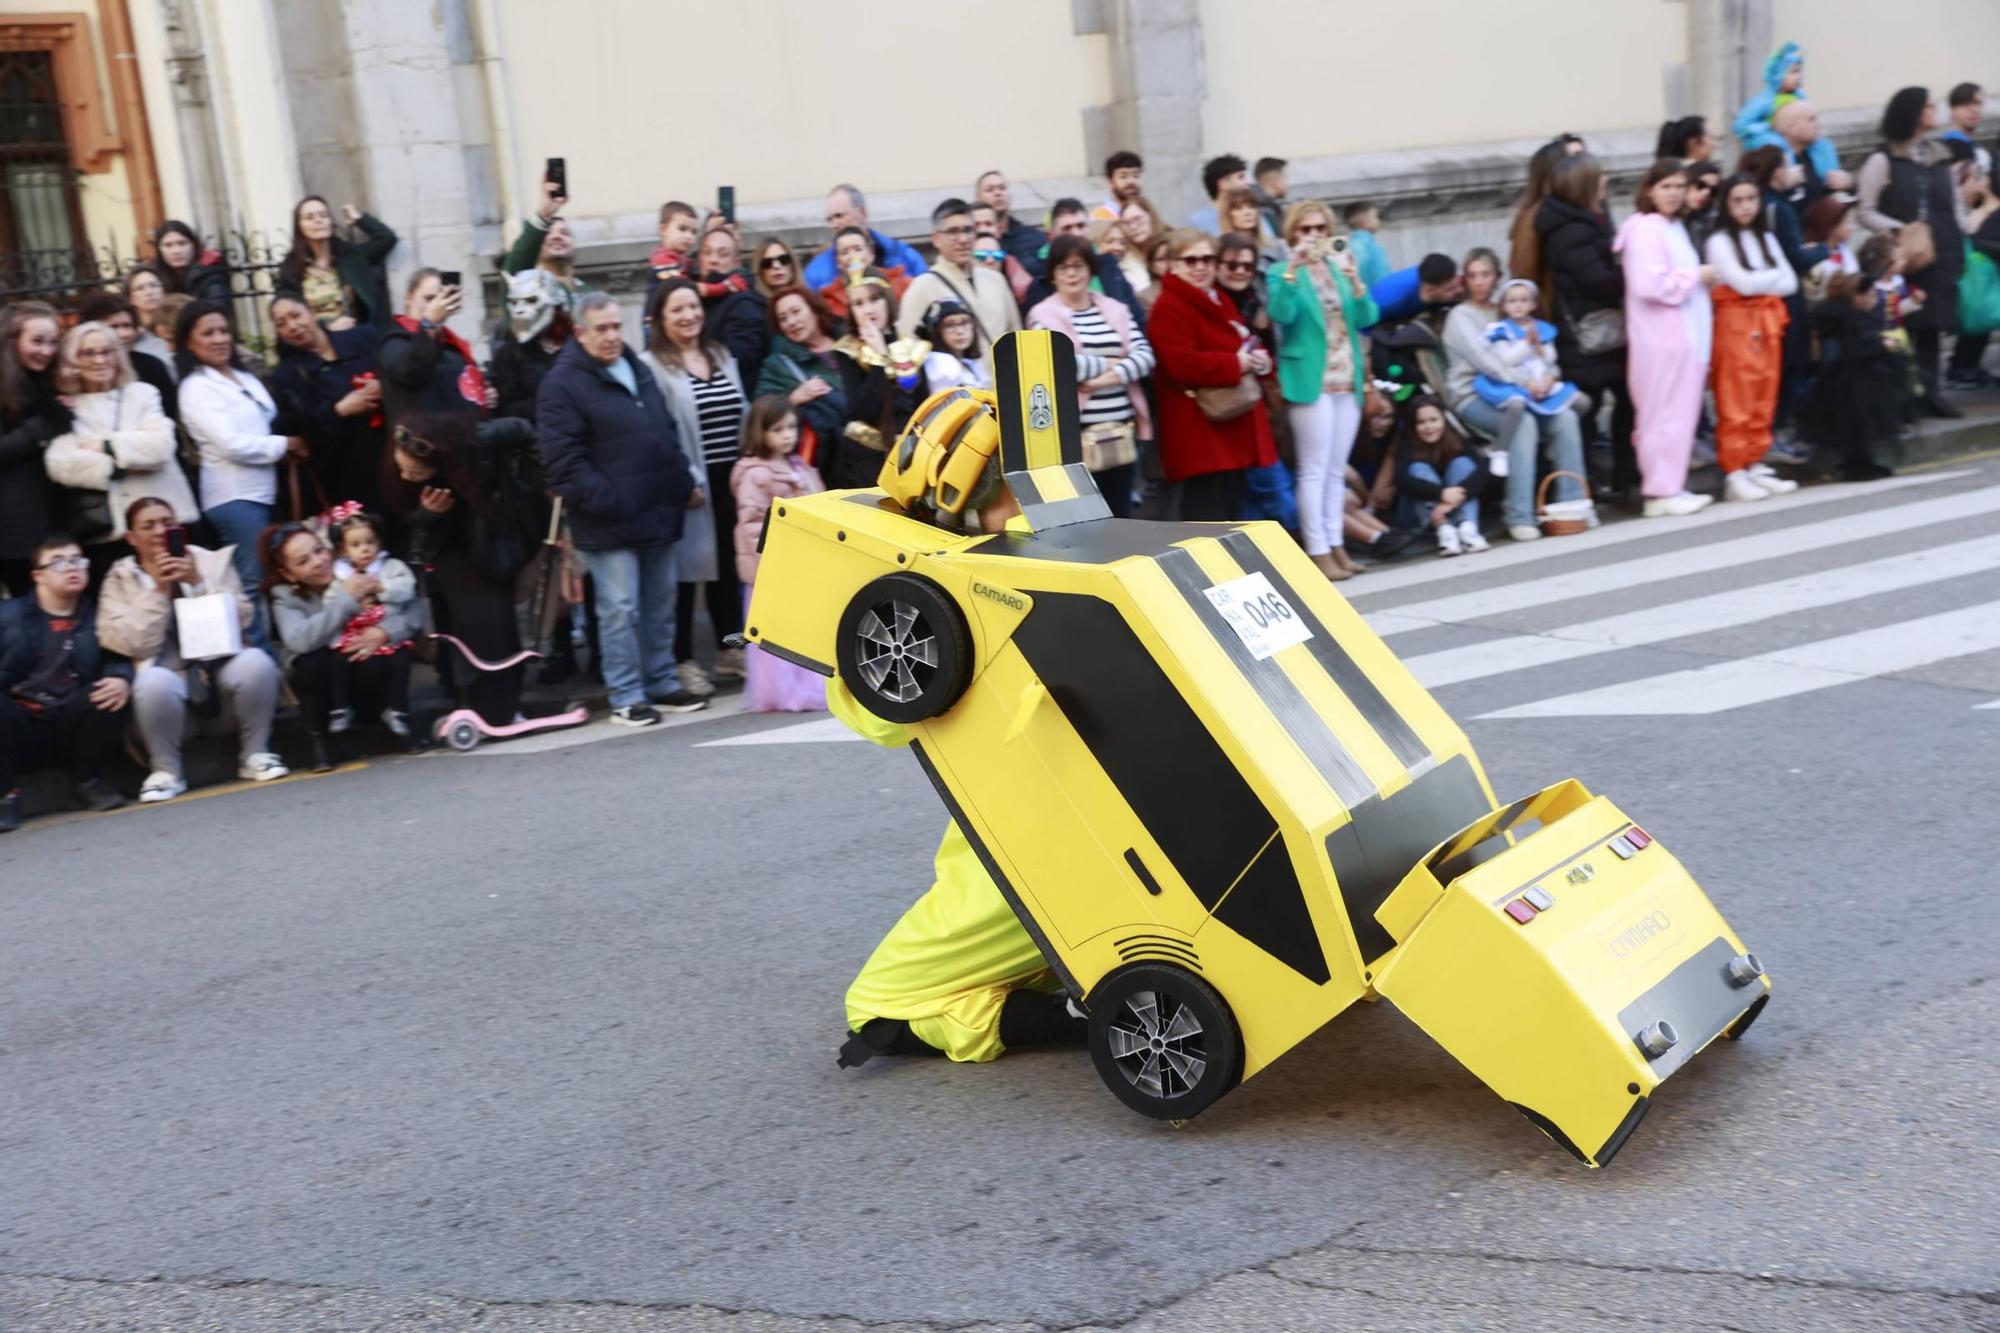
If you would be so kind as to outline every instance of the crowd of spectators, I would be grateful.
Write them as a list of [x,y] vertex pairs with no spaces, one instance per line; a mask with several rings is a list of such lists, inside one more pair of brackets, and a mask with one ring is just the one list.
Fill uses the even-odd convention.
[[604,682],[614,723],[648,727],[747,676],[750,707],[819,707],[817,681],[733,643],[756,571],[755,532],[771,502],[825,487],[868,487],[913,405],[940,387],[991,387],[994,341],[1022,327],[1057,330],[1073,343],[1087,462],[1119,518],[1282,522],[1329,580],[1345,581],[1388,559],[1477,556],[1499,535],[1521,543],[1590,523],[1608,505],[1663,519],[1782,493],[1816,471],[1862,480],[1889,474],[1899,432],[1918,415],[1957,416],[1948,391],[1990,386],[1980,355],[2000,316],[2000,224],[1976,85],[1955,87],[1942,114],[1925,88],[1903,88],[1883,112],[1879,147],[1846,172],[1803,92],[1803,54],[1786,46],[1733,126],[1737,161],[1698,116],[1669,123],[1623,214],[1588,143],[1563,134],[1535,153],[1508,233],[1464,255],[1394,255],[1378,201],[1293,198],[1284,160],[1218,156],[1202,168],[1206,206],[1174,228],[1148,198],[1139,154],[1110,155],[1101,201],[1059,198],[1037,225],[997,169],[932,208],[927,249],[877,229],[863,190],[843,182],[825,196],[828,244],[810,257],[676,200],[662,206],[639,329],[578,271],[565,182],[552,179],[501,262],[507,312],[477,347],[460,323],[463,274],[425,267],[391,290],[392,228],[352,207],[301,199],[269,312],[277,341],[258,358],[238,338],[229,269],[184,222],[162,224],[149,261],[66,310],[26,300],[0,312],[0,717],[0,832],[20,822],[19,775],[37,765],[64,769],[92,810],[123,802],[106,775],[121,743],[146,767],[140,801],[178,797],[189,725],[234,729],[242,778],[284,777],[271,729],[295,719],[310,768],[334,767],[357,729],[418,748],[410,670],[433,660],[442,689],[496,727],[519,719],[528,646],[546,646],[545,682],[588,670]]

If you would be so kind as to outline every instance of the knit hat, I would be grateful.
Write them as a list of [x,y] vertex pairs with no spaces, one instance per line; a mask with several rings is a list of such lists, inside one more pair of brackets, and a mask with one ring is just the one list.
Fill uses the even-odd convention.
[[1504,300],[1508,291],[1515,286],[1526,287],[1539,308],[1540,296],[1539,287],[1535,282],[1524,277],[1509,277],[1501,280],[1495,289],[1493,300],[1495,306],[1499,306]]

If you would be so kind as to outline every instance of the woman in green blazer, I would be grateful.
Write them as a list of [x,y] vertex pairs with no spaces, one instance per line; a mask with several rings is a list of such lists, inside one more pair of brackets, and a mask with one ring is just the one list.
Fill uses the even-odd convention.
[[1268,310],[1279,338],[1278,377],[1294,439],[1301,534],[1306,552],[1331,581],[1344,580],[1359,570],[1344,549],[1342,533],[1347,461],[1359,424],[1366,381],[1366,356],[1360,330],[1374,324],[1379,314],[1344,243],[1334,248],[1332,210],[1319,201],[1301,201],[1288,211],[1283,232],[1289,256],[1268,273]]

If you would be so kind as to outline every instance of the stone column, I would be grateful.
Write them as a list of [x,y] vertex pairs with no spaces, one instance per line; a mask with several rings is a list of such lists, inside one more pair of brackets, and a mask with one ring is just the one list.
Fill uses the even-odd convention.
[[1746,99],[1762,85],[1763,65],[1775,48],[1771,0],[1687,0],[1689,68],[1689,113],[1706,116],[1711,134],[1721,141],[1729,140],[1729,124]]
[[1144,158],[1147,194],[1171,224],[1177,224],[1205,202],[1200,190],[1200,166],[1204,156],[1203,106],[1207,96],[1203,28],[1199,0],[1103,0],[1098,18],[1111,39],[1113,101],[1086,121],[1086,143],[1092,158],[1087,169],[1094,176],[1101,173],[1104,156],[1116,148],[1131,148]]

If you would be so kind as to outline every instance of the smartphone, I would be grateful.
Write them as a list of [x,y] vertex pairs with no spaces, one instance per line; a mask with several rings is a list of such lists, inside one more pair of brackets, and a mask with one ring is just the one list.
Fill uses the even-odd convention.
[[441,284],[447,288],[462,288],[462,271],[447,270],[440,273]]
[[555,187],[555,196],[559,199],[567,199],[566,176],[566,163],[563,157],[551,157],[546,160],[545,173],[545,180]]
[[186,556],[187,544],[187,527],[177,525],[168,528],[166,535],[167,551],[171,557],[180,558]]
[[734,223],[736,219],[736,212],[735,189],[733,185],[723,185],[718,188],[718,210],[727,222]]

